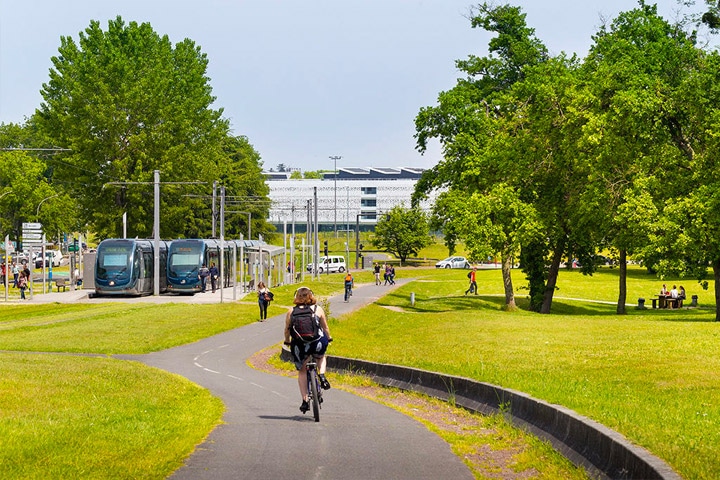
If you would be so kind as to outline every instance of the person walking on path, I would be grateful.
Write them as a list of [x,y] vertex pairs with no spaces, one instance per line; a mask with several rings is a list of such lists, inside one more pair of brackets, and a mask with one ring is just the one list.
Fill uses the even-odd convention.
[[391,265],[390,270],[388,277],[390,284],[391,285],[395,285],[395,274],[396,276],[395,267]]
[[27,287],[27,279],[24,274],[20,274],[17,281],[17,285],[20,290],[20,299],[22,300],[26,300],[25,291]]
[[375,262],[374,267],[375,285],[377,286],[381,284],[380,275],[380,266],[377,262],[376,264]]
[[272,300],[272,294],[269,290],[264,282],[260,281],[258,284],[258,301],[260,312],[260,320],[261,322],[267,319],[267,311],[269,304]]
[[465,291],[465,295],[468,295],[468,293],[473,293],[476,295],[478,295],[477,287],[476,278],[477,267],[473,267],[471,271],[467,275],[470,281],[469,289]]
[[16,262],[13,262],[12,267],[12,272],[14,280],[13,279],[13,284],[14,288],[18,288],[18,284],[19,274],[20,270]]
[[200,280],[201,284],[201,293],[205,293],[206,292],[207,280],[209,276],[210,275],[209,270],[205,264],[203,264],[199,271],[198,276]]
[[213,293],[215,293],[218,285],[219,272],[217,266],[216,268],[215,263],[212,263],[210,268],[209,270],[212,292]]

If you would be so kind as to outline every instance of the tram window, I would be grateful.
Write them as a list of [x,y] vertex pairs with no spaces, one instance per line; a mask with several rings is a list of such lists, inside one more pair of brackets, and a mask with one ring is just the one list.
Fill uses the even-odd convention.
[[152,277],[151,273],[153,270],[153,258],[151,253],[143,253],[144,273],[143,278],[150,278]]
[[200,261],[200,254],[196,253],[184,254],[176,253],[171,254],[171,264],[174,266],[180,266],[178,265],[187,266],[196,266]]
[[127,263],[127,254],[104,254],[102,260],[102,265],[105,267],[126,267]]

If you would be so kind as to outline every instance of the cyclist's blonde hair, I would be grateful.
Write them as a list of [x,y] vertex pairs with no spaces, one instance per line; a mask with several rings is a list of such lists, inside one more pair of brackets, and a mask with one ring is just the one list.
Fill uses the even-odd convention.
[[301,287],[296,290],[294,297],[293,303],[296,305],[316,305],[317,299],[311,289],[307,287]]

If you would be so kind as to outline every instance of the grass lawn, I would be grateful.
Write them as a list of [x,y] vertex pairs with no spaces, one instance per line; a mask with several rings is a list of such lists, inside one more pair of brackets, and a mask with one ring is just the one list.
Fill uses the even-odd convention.
[[[534,314],[523,310],[509,314],[500,310],[503,300],[500,271],[483,271],[478,274],[479,297],[462,295],[468,284],[463,271],[424,272],[419,269],[414,272],[418,279],[354,314],[333,321],[333,354],[387,363],[395,363],[467,377],[523,391],[535,397],[570,408],[620,432],[667,461],[686,478],[713,479],[720,475],[720,385],[720,324],[714,322],[714,305],[710,308],[669,311],[628,309],[628,315],[616,316],[614,304],[555,299],[551,315]],[[556,296],[611,301],[617,293],[617,270],[604,270],[591,278],[574,271],[562,271]],[[663,283],[639,270],[633,270],[627,298],[650,297]],[[713,295],[686,281],[688,295],[699,294],[701,306]],[[390,311],[383,306],[400,307],[405,312]],[[415,292],[416,305],[410,306],[410,293]],[[518,297],[518,303],[523,306],[526,299]]]
[[[670,311],[628,309],[628,315],[617,317],[613,303],[617,294],[617,270],[606,269],[589,278],[576,271],[562,271],[551,315],[501,311],[502,289],[499,270],[478,272],[479,296],[463,296],[467,284],[466,271],[398,267],[397,277],[416,279],[368,307],[339,319],[333,319],[333,354],[412,366],[476,379],[519,390],[575,410],[617,430],[670,463],[684,478],[709,479],[720,476],[720,391],[720,324],[713,322],[712,287],[706,292],[691,281],[683,283],[689,296],[699,294],[701,309]],[[5,305],[0,310],[0,462],[2,477],[45,478],[163,478],[176,469],[219,421],[223,406],[203,390],[181,378],[137,363],[111,359],[105,355],[117,353],[145,353],[184,344],[257,320],[257,304],[251,302],[208,305],[177,304]],[[638,297],[651,298],[663,282],[639,269],[632,269],[627,300],[634,303]],[[342,275],[329,275],[306,283],[321,297],[341,292]],[[268,314],[284,313],[296,286],[273,288],[276,296]],[[354,272],[357,283],[373,283],[372,272]],[[517,289],[524,282],[520,271],[513,271]],[[410,306],[410,292],[415,293],[416,305]],[[86,353],[98,356],[73,356],[64,353]],[[521,291],[517,296],[521,308],[525,301]]]
[[[164,478],[181,466],[184,460],[220,421],[224,406],[206,390],[178,376],[134,362],[115,360],[105,355],[116,353],[145,353],[187,343],[255,321],[258,314],[256,304],[193,305],[189,304],[112,304],[86,305],[57,304],[43,305],[7,305],[0,308],[0,436],[0,477],[50,479],[83,478]],[[64,352],[100,354],[91,356],[68,355]],[[284,309],[273,307],[272,314],[280,313]]]

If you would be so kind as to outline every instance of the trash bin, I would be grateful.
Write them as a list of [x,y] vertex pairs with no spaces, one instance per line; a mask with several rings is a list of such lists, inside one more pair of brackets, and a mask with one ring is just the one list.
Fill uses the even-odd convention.
[[638,298],[638,304],[637,309],[644,309],[646,308],[644,304],[645,304],[645,299],[643,298]]
[[692,298],[691,305],[693,307],[697,307],[698,305],[698,295],[692,295],[691,300]]

